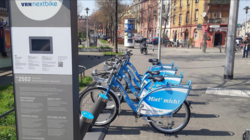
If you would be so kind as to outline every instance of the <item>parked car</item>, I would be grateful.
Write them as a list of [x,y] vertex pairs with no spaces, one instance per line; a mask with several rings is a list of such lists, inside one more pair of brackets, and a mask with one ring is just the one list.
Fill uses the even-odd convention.
[[146,42],[149,44],[152,44],[152,39],[150,38],[148,38]]
[[135,42],[135,43],[139,43],[139,41],[144,37],[140,34],[134,34]]
[[[124,43],[124,39],[122,37],[118,37],[117,40],[118,45],[119,44],[123,44]],[[110,38],[107,40],[110,44],[112,42],[112,38]]]
[[145,40],[146,42],[148,38],[142,38],[137,42],[139,43],[143,43]]
[[123,44],[124,43],[124,39],[122,37],[118,37],[117,40],[118,44]]
[[174,42],[169,40],[166,40],[165,43],[165,47],[168,45],[172,46],[173,44],[174,46]]
[[[156,37],[155,37],[152,42],[154,46],[155,45],[158,44],[158,39],[160,38]],[[161,38],[162,43],[163,42],[163,38]]]
[[106,40],[110,37],[107,37],[105,34],[102,39],[105,40]]

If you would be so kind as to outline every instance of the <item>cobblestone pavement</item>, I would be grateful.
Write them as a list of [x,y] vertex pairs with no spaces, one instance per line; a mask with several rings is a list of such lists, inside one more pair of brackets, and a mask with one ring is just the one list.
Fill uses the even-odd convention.
[[[186,84],[188,80],[192,80],[193,89],[191,91],[187,99],[192,105],[190,122],[184,130],[173,135],[165,135],[154,130],[148,123],[141,119],[140,118],[136,124],[131,110],[126,103],[122,103],[122,111],[119,117],[118,116],[114,122],[112,122],[106,135],[105,140],[141,139],[145,140],[150,139],[170,140],[174,139],[195,140],[197,139],[202,140],[214,140],[219,139],[234,140],[242,138],[242,133],[246,128],[250,128],[250,123],[249,119],[250,113],[250,98],[235,97],[206,94],[205,93],[207,87],[250,90],[250,77],[249,73],[250,63],[250,59],[242,59],[241,53],[236,53],[234,80],[224,80],[223,77],[224,73],[225,57],[225,53],[220,53],[215,49],[208,50],[206,54],[200,52],[202,51],[198,49],[187,50],[189,49],[163,49],[162,51],[162,59],[163,63],[171,63],[173,60],[179,67],[178,73],[184,70],[184,78],[182,84]],[[133,49],[133,54],[131,61],[142,75],[150,64],[146,61],[150,58],[157,58],[157,51],[154,52],[150,51],[148,55],[142,55],[139,53],[139,49]],[[100,69],[103,64],[95,65],[96,68]],[[93,68],[89,69],[85,73],[90,74]]]

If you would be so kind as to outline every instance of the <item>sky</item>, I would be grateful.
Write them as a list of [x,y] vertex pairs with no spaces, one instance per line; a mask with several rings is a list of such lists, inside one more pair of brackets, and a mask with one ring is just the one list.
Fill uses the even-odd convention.
[[[238,23],[242,23],[245,22],[245,18],[246,16],[244,8],[245,6],[249,6],[250,8],[250,0],[240,0],[239,10],[238,19]],[[89,11],[90,16],[92,14],[93,10],[97,10],[97,8],[95,4],[95,0],[77,0],[80,1],[82,4],[84,9],[82,10],[81,15],[86,15],[86,11],[84,10],[87,6],[90,10]],[[125,3],[129,4],[133,2],[133,0],[123,0],[123,3]],[[249,10],[247,19],[249,20],[250,18],[250,10]]]
[[[90,10],[89,11],[89,15],[91,15],[93,11],[93,10],[97,10],[97,8],[95,4],[95,0],[79,0],[77,1],[81,1],[82,5],[83,5],[83,9],[85,9],[87,6]],[[123,3],[131,4],[133,1],[134,0],[122,0]],[[81,15],[87,15],[86,12],[86,11],[87,10],[82,10]]]

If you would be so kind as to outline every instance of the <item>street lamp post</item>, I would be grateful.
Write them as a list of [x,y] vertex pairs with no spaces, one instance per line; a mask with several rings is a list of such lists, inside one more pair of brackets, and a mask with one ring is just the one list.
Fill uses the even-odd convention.
[[224,79],[233,79],[234,69],[235,51],[235,44],[236,34],[238,14],[239,2],[239,0],[230,0],[230,10],[229,15],[230,19],[228,23],[228,27],[226,43],[226,62],[224,72]]
[[[155,29],[155,18],[157,14],[157,11],[153,11],[154,18],[153,25],[153,38],[151,39],[154,39]],[[152,41],[152,49],[154,52],[154,45]]]
[[89,41],[88,34],[88,10],[90,10],[88,7],[84,10],[86,10],[87,16],[87,47],[89,47],[89,44],[88,39]]
[[246,16],[245,29],[245,36],[247,33],[247,17],[248,11],[250,8],[249,6],[247,6],[243,9],[246,11]]
[[160,63],[161,60],[161,41],[162,27],[162,12],[163,0],[161,0],[161,5],[160,14],[160,18],[159,31],[158,47],[158,57]]
[[95,18],[94,20],[94,37],[95,35]]

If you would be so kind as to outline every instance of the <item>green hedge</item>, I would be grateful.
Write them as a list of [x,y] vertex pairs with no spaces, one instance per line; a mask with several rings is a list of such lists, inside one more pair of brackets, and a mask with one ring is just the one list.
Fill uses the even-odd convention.
[[121,52],[116,53],[112,52],[106,52],[102,54],[107,55],[123,55],[123,53]]
[[110,43],[107,41],[102,39],[98,39],[101,41],[99,42],[106,43]]

